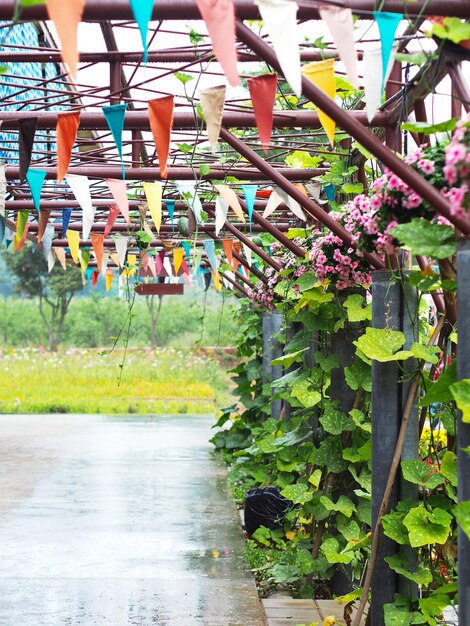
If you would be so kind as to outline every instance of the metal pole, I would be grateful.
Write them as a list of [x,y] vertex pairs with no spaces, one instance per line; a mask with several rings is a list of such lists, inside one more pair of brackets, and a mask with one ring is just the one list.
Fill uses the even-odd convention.
[[[468,278],[470,274],[470,240],[466,239],[458,242],[457,249],[457,270],[458,296],[457,300],[459,327],[458,326],[459,340],[457,366],[459,380],[470,378],[470,286]],[[460,626],[470,626],[470,541],[459,525],[458,534],[458,613]],[[461,412],[459,412],[457,424],[458,488],[458,502],[470,502],[470,456],[464,449],[470,447],[470,424],[463,422]]]

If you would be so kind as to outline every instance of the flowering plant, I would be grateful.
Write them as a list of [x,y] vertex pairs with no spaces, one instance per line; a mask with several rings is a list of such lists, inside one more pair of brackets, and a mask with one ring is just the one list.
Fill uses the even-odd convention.
[[470,113],[466,119],[459,121],[451,142],[445,149],[445,165],[443,169],[445,180],[448,186],[447,192],[447,196],[451,204],[451,210],[454,215],[461,215],[470,208]]

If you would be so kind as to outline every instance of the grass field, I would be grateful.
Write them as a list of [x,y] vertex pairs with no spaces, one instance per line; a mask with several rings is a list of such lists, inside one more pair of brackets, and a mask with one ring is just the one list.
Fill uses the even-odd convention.
[[229,399],[229,380],[219,355],[187,352],[169,348],[160,348],[154,351],[146,349],[131,349],[122,368],[123,351],[119,350],[107,355],[100,355],[99,350],[69,349],[56,354],[37,349],[13,349],[0,351],[0,413],[45,413],[56,412],[79,413],[210,413]]

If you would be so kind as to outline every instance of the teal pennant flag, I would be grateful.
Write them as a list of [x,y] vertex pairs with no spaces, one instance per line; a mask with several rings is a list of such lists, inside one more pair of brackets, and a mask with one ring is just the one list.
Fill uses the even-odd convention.
[[102,107],[103,112],[114,139],[121,161],[123,179],[125,179],[125,173],[123,161],[122,147],[122,136],[124,125],[125,114],[127,109],[127,103],[119,104]]
[[46,170],[32,169],[28,169],[26,174],[26,178],[30,188],[34,205],[37,211],[40,212],[40,201],[42,188],[47,174]]
[[3,242],[5,235],[6,220],[4,216],[0,215],[0,244],[3,243]]
[[191,244],[187,241],[182,241],[181,244],[184,250],[186,257],[187,257],[188,267],[190,267],[191,251]]
[[258,190],[258,185],[242,185],[242,188],[246,202],[248,211],[250,227],[250,233],[252,229],[252,219],[255,202],[257,190]]
[[373,15],[376,22],[377,22],[380,34],[382,53],[382,92],[384,88],[391,54],[395,38],[395,34],[399,24],[403,18],[403,15],[399,13],[383,12],[375,11]]
[[215,244],[214,240],[204,240],[203,243],[204,249],[206,253],[211,266],[214,272],[217,272],[217,261],[215,253]]
[[141,36],[143,48],[144,48],[143,59],[144,64],[147,63],[148,55],[147,35],[149,23],[152,17],[152,13],[154,4],[154,0],[130,0],[130,4],[134,15],[134,18],[138,26]]
[[174,231],[174,211],[176,200],[166,200],[165,198],[164,202],[166,207],[167,208],[171,223],[173,233]]

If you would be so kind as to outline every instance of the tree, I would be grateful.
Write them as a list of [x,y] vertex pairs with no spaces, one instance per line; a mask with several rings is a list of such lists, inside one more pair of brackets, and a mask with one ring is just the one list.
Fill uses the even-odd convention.
[[68,266],[66,271],[56,265],[49,274],[47,263],[43,253],[33,245],[25,248],[19,253],[9,253],[4,255],[5,261],[9,271],[13,274],[16,292],[30,298],[37,298],[41,317],[48,334],[48,342],[50,350],[56,350],[61,340],[64,322],[72,299],[75,293],[83,289],[83,283],[80,271],[75,266]]

